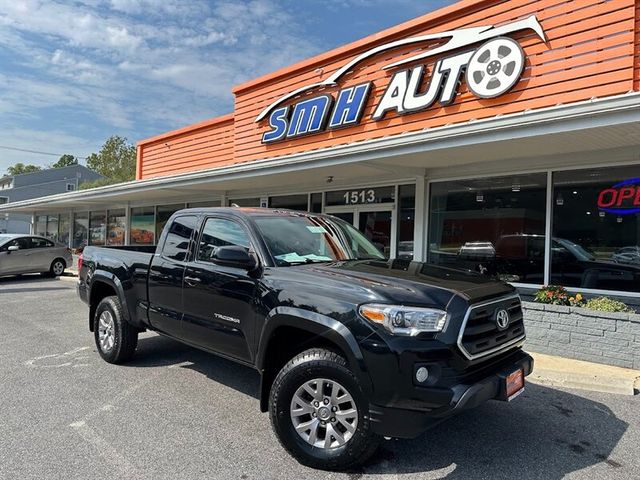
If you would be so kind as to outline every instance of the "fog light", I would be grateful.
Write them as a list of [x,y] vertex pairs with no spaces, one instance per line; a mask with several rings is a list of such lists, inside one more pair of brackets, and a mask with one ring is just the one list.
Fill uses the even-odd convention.
[[423,383],[427,380],[429,376],[429,372],[427,368],[425,367],[421,367],[417,369],[416,374],[416,379],[419,383]]

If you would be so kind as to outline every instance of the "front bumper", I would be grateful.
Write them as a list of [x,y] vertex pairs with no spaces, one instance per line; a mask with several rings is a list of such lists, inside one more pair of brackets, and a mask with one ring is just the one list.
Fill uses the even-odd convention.
[[[376,405],[370,404],[370,419],[374,432],[384,436],[402,438],[414,438],[433,426],[458,412],[474,408],[491,399],[506,400],[505,380],[508,375],[518,369],[522,369],[526,377],[533,371],[533,360],[531,356],[519,350],[508,357],[505,362],[499,363],[492,372],[488,373],[484,378],[468,383],[460,383],[441,390],[439,397],[451,399],[447,403],[435,407],[431,404],[431,408],[417,410]],[[417,391],[424,390],[420,387],[416,386]]]

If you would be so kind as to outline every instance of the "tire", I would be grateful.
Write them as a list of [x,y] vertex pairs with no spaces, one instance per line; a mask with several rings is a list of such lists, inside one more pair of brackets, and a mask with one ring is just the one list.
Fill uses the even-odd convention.
[[[324,470],[347,470],[355,468],[368,460],[378,448],[381,438],[372,432],[368,412],[368,403],[354,374],[348,369],[346,360],[340,355],[328,350],[316,348],[302,352],[289,361],[281,370],[274,381],[270,391],[269,408],[272,427],[282,446],[303,465]],[[323,417],[327,426],[310,427],[309,433],[297,431],[295,423],[300,431],[308,424],[317,425]],[[314,405],[313,397],[305,387],[315,390],[320,409]],[[328,399],[329,411],[337,410],[327,418],[327,409],[322,409]],[[337,385],[337,394],[332,394],[334,385]],[[342,443],[333,434],[342,437]],[[358,412],[353,414],[353,405]],[[349,423],[350,430],[344,427]]]
[[56,258],[52,263],[50,267],[50,269],[48,273],[50,276],[55,277],[61,276],[64,272],[66,268],[66,263],[63,259],[59,258]]
[[119,299],[115,296],[109,296],[101,300],[96,309],[94,317],[94,337],[97,348],[100,355],[106,362],[114,364],[124,363],[132,358],[137,347],[138,335],[138,330],[132,326],[124,319],[123,308]]

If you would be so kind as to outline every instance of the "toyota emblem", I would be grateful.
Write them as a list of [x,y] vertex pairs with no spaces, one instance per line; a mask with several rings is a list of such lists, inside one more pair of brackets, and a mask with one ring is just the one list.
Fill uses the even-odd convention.
[[499,330],[503,330],[507,328],[509,324],[510,320],[510,317],[508,311],[504,309],[503,309],[496,311],[496,324]]

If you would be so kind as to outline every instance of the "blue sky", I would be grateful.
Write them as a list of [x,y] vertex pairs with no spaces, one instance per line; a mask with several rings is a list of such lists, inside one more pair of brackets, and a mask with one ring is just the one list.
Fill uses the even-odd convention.
[[[402,0],[391,2],[380,0],[253,0],[249,1],[161,0],[80,0],[74,1],[0,0],[0,145],[53,153],[69,153],[82,156],[97,150],[109,135],[119,134],[133,141],[233,111],[231,86],[360,38],[454,2],[450,0]],[[0,149],[0,174],[17,161],[45,165],[55,162],[56,157]]]

